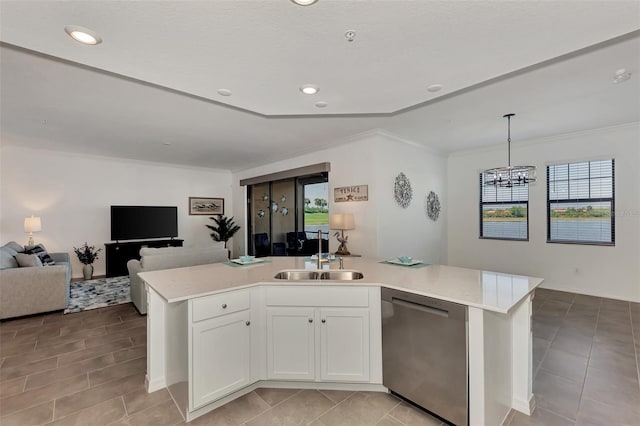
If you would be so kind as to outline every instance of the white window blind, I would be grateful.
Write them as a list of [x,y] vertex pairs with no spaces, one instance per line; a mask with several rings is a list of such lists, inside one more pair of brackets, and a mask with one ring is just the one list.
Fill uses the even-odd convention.
[[480,185],[480,238],[519,240],[528,240],[528,184],[518,185],[510,187],[502,187],[495,185],[486,185],[485,175],[481,172],[479,181]]
[[592,161],[551,165],[547,167],[547,200],[548,204],[547,215],[547,242],[581,243],[588,244],[615,244],[614,195],[615,161],[611,160]]

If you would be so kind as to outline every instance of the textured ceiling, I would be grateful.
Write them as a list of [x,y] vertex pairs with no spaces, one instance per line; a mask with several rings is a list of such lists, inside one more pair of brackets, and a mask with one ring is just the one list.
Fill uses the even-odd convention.
[[[638,76],[640,72],[640,1],[517,1],[373,1],[321,0],[311,7],[299,7],[287,0],[245,0],[241,1],[75,2],[0,1],[1,143],[145,160],[236,170],[341,143],[361,133],[377,130],[445,152],[496,144],[504,140],[503,113],[517,112],[513,125],[513,141],[637,121],[640,114]],[[98,46],[84,46],[70,39],[62,29],[71,23],[95,29],[105,41]],[[613,72],[624,67],[634,74],[625,84],[612,85]],[[316,83],[321,91],[315,96],[303,96],[298,89],[304,83]],[[435,94],[425,89],[436,82],[445,86]],[[357,33],[350,44],[342,34],[349,29]],[[222,88],[232,90],[232,96],[222,97],[216,91]],[[317,100],[328,102],[327,108],[315,108]]]

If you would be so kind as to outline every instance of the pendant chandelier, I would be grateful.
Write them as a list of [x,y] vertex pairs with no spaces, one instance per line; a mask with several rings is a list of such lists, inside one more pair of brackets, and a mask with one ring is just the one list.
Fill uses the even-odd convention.
[[511,149],[510,124],[511,117],[515,116],[514,112],[502,116],[508,120],[508,165],[506,166],[488,169],[483,172],[485,185],[489,186],[510,187],[528,184],[536,181],[536,171],[535,166],[511,166],[510,153]]

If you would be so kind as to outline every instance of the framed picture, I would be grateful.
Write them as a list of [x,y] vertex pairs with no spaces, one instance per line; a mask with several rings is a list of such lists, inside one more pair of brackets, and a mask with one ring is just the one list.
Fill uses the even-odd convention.
[[224,215],[224,198],[195,197],[189,197],[189,215]]
[[334,202],[340,202],[363,201],[368,201],[368,185],[360,185],[356,186],[339,187],[334,189]]

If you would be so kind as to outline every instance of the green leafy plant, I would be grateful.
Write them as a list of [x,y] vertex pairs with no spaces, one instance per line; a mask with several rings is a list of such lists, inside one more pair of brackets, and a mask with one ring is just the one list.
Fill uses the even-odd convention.
[[216,225],[204,225],[208,228],[213,231],[210,235],[214,241],[221,241],[225,242],[225,248],[226,246],[226,242],[235,234],[240,230],[240,226],[236,225],[234,221],[234,217],[228,218],[222,215],[218,217],[210,217],[210,219],[214,221]]
[[78,258],[81,263],[87,265],[91,265],[98,257],[98,253],[103,249],[96,249],[95,246],[88,246],[87,242],[85,242],[84,245],[79,248],[73,247],[74,251]]

